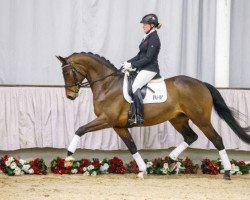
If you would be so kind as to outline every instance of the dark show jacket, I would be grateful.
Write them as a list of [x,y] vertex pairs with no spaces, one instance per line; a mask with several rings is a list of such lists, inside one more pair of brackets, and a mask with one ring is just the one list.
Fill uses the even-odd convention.
[[157,31],[153,31],[143,40],[139,46],[139,52],[136,56],[131,59],[126,61],[131,63],[132,68],[135,68],[140,71],[141,70],[146,70],[156,72],[157,74],[155,78],[160,77],[159,73],[160,74],[158,62],[158,56],[160,49],[161,44],[158,36]]

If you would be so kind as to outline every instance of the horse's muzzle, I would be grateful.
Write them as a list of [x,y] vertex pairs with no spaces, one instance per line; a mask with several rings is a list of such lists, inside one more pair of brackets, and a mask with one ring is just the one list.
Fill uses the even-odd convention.
[[75,95],[67,95],[67,98],[71,100],[75,100],[78,96],[78,94],[73,94]]

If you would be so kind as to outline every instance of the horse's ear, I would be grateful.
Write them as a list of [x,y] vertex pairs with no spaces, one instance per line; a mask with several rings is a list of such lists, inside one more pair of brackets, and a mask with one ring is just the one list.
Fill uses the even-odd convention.
[[66,64],[66,62],[65,58],[64,58],[60,56],[56,56],[62,64]]

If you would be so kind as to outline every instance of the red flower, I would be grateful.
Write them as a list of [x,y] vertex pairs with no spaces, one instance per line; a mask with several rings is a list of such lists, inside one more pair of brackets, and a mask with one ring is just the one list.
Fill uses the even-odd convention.
[[125,170],[122,160],[117,157],[113,157],[113,159],[109,160],[108,163],[110,167],[109,168],[109,173],[117,173],[121,174],[119,173],[124,174],[125,172]]
[[85,167],[89,166],[90,163],[88,159],[83,159],[80,164],[81,167]]
[[95,168],[99,168],[100,166],[100,161],[98,159],[94,159],[92,163],[92,164]]
[[83,169],[84,168],[80,167],[78,169],[78,174],[82,174],[83,173]]
[[217,163],[215,162],[217,161],[211,161],[208,159],[204,159],[202,162],[202,171],[204,174],[208,174],[217,175],[219,172],[219,167]]
[[137,174],[138,172],[139,174],[139,169],[135,160],[131,161],[127,166],[127,168],[128,172]]
[[7,161],[9,157],[8,155],[5,155],[3,158],[4,161]]
[[239,161],[238,164],[240,166],[245,166],[247,164],[243,161]]
[[65,167],[64,166],[65,160],[59,157],[58,157],[57,161],[57,165],[61,168]]

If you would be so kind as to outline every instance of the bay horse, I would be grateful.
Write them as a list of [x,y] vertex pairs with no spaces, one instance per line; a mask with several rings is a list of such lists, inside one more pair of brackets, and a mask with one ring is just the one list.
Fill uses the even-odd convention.
[[[190,127],[188,121],[191,120],[205,135],[214,145],[219,152],[225,170],[224,179],[230,180],[230,173],[231,165],[223,144],[222,138],[216,131],[211,123],[211,113],[213,105],[218,114],[244,142],[250,144],[250,135],[247,134],[249,127],[245,128],[241,127],[234,117],[232,112],[226,104],[220,93],[216,88],[209,84],[187,76],[176,76],[164,80],[167,88],[167,99],[164,103],[148,104],[144,104],[144,124],[139,126],[149,126],[169,121],[173,126],[183,137],[184,141],[170,153],[170,165],[175,163],[178,156],[189,146],[197,140],[198,136]],[[124,99],[123,92],[123,83],[124,75],[113,65],[103,57],[96,54],[83,52],[79,53],[75,53],[65,58],[58,56],[56,57],[61,61],[66,93],[67,98],[74,100],[78,95],[79,90],[83,86],[90,86],[93,93],[94,112],[97,118],[78,129],[69,146],[66,161],[73,160],[72,156],[76,149],[81,136],[87,133],[107,128],[113,128],[123,141],[133,156],[140,170],[139,177],[143,177],[143,175],[146,171],[146,166],[144,161],[140,155],[127,127],[128,115],[130,104]],[[83,83],[84,78],[88,81]]]

